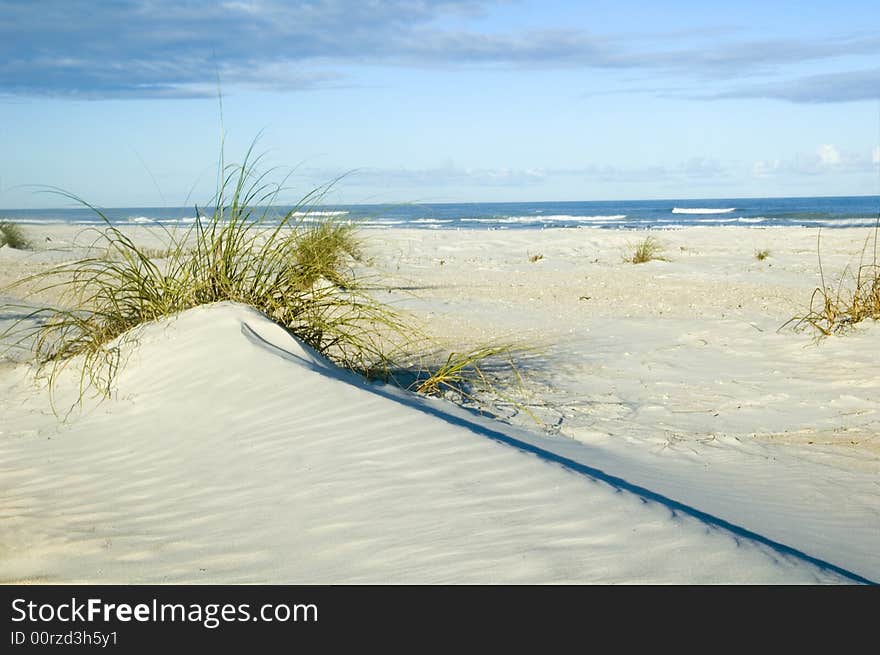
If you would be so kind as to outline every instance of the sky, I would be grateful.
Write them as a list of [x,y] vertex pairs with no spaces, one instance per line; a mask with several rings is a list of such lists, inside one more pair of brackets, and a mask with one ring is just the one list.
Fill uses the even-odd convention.
[[208,203],[216,187],[218,163],[242,163],[250,147],[261,157],[256,167],[284,186],[278,200],[293,203],[316,187],[333,182],[325,201],[343,203],[528,201],[764,197],[880,194],[880,15],[875,0],[691,2],[468,0],[165,1],[0,0],[0,208],[63,207],[69,201],[46,190],[53,187],[106,207],[176,206]]

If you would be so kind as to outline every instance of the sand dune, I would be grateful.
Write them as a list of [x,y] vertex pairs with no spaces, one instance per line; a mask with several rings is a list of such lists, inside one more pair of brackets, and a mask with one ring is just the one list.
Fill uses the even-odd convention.
[[[0,491],[4,537],[0,553],[0,579],[7,582],[422,583],[844,583],[880,580],[880,490],[877,485],[876,329],[873,324],[818,347],[809,335],[775,332],[789,309],[772,298],[795,299],[813,286],[815,232],[781,229],[750,237],[773,249],[775,269],[752,261],[752,245],[725,228],[664,234],[675,258],[638,267],[621,263],[619,252],[633,235],[612,232],[454,233],[404,231],[375,234],[376,266],[390,275],[387,298],[429,319],[452,340],[540,336],[548,348],[524,369],[533,410],[548,423],[545,432],[515,411],[504,421],[484,419],[446,401],[422,398],[390,386],[369,383],[335,368],[248,307],[226,304],[198,308],[140,331],[111,401],[91,401],[63,426],[48,410],[47,397],[26,366],[7,362],[0,370]],[[0,252],[0,275],[38,269],[63,251],[26,256]],[[829,237],[829,270],[853,258],[851,234]],[[68,377],[59,385],[59,404],[75,400],[75,380]],[[546,256],[538,265],[527,261],[536,248]]]
[[[387,387],[374,387],[330,366],[257,313],[241,306],[222,304],[194,310],[142,331],[139,347],[119,379],[118,400],[90,408],[53,438],[4,437],[2,453],[5,537],[0,569],[2,579],[75,582],[278,582],[286,583],[397,582],[453,583],[642,582],[846,582],[845,573],[723,527],[665,502],[512,445],[522,435],[514,428],[478,420],[442,401],[428,402]],[[553,442],[533,436],[529,441],[552,452]]]

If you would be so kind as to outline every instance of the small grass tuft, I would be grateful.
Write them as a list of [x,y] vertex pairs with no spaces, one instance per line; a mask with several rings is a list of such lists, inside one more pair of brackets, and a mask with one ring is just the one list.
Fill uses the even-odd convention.
[[528,256],[531,263],[535,263],[543,259],[544,258],[543,254],[539,253]]
[[500,391],[496,383],[502,379],[506,387],[510,381],[514,381],[513,394],[520,397],[524,395],[523,380],[516,362],[516,356],[533,349],[508,344],[479,347],[465,352],[450,352],[444,363],[424,368],[416,373],[415,380],[406,387],[420,394],[447,398],[462,404],[470,404],[483,413],[493,415],[492,406],[500,402],[513,407],[529,416],[538,426],[546,427],[526,405]]
[[448,355],[446,362],[409,386],[418,393],[435,396],[441,396],[448,392],[461,396],[467,396],[471,394],[465,389],[477,381],[488,385],[487,379],[480,367],[481,363],[499,356],[510,354],[510,346],[492,346],[479,348],[468,352],[461,353],[453,352]]
[[648,237],[635,245],[631,245],[632,253],[624,258],[625,262],[636,264],[645,263],[654,260],[669,261],[663,254],[664,248],[657,240],[652,237]]
[[866,263],[865,255],[872,240],[869,236],[864,243],[858,266],[853,270],[846,266],[836,286],[827,285],[822,265],[820,243],[821,231],[817,238],[818,263],[822,285],[814,290],[811,297],[808,311],[802,315],[795,316],[785,323],[780,329],[792,324],[796,330],[810,325],[824,337],[839,333],[866,319],[880,320],[880,259],[878,259],[878,233],[880,233],[880,217],[873,233],[873,255],[870,263]]
[[0,221],[0,247],[7,246],[11,248],[20,250],[32,248],[32,244],[27,238],[22,228],[15,223],[8,221]]
[[760,261],[767,259],[770,255],[770,251],[766,249],[755,250],[755,258]]

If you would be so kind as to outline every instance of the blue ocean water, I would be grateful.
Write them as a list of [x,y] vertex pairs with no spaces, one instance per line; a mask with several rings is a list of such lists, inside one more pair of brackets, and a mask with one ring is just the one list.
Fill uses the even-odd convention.
[[[674,229],[693,226],[723,226],[774,227],[797,226],[830,228],[875,226],[880,215],[880,196],[856,196],[852,197],[751,198],[614,201],[417,204],[359,205],[323,205],[296,211],[295,219],[308,221],[330,216],[352,221],[367,228],[400,227],[428,229],[533,229],[556,228],[636,229]],[[184,225],[194,223],[196,213],[194,207],[128,207],[102,209],[106,218],[116,225]],[[92,210],[82,206],[54,209],[0,209],[0,218],[30,224],[62,223],[85,225],[101,225],[102,219]],[[268,212],[269,220],[290,211],[292,207],[274,207]]]

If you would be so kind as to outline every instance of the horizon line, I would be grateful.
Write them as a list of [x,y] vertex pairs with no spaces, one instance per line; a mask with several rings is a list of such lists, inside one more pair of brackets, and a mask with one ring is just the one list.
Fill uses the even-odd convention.
[[[880,198],[880,193],[863,194],[794,196],[722,196],[700,197],[600,199],[596,200],[572,200],[484,201],[393,201],[374,203],[350,203],[304,204],[303,207],[360,207],[423,205],[521,205],[575,203],[598,203],[698,201],[760,200],[811,199],[858,198]],[[217,207],[209,204],[201,205],[182,205],[93,205],[99,209],[172,209],[204,207]],[[0,208],[0,212],[63,210],[80,209],[95,211],[91,206],[78,204],[69,206],[53,207],[22,207]],[[275,203],[267,205],[254,205],[261,207],[296,207],[302,203],[295,201],[288,203]]]

